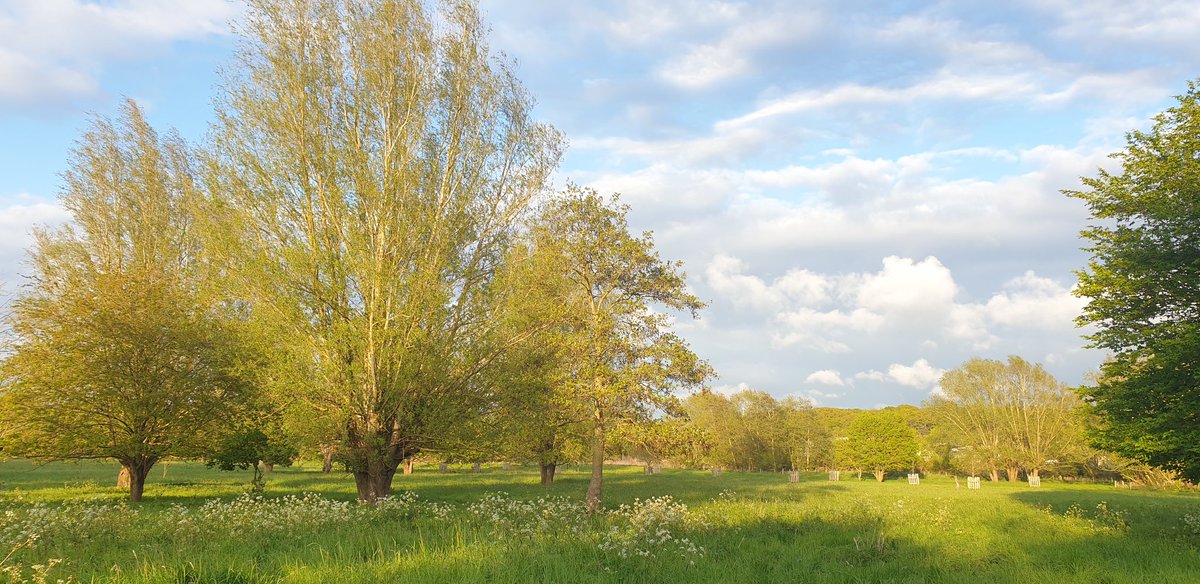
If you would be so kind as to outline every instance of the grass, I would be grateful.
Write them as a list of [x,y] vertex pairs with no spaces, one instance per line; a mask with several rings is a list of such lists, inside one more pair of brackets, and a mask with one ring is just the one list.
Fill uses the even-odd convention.
[[34,582],[31,565],[63,560],[49,570],[50,579],[71,577],[83,582],[680,582],[1188,582],[1200,579],[1200,495],[1193,492],[1134,490],[1046,481],[1039,490],[1019,484],[985,482],[979,491],[956,488],[952,478],[926,476],[918,487],[901,480],[829,482],[824,475],[806,474],[794,485],[777,473],[726,473],[715,477],[699,471],[665,469],[661,475],[645,476],[639,467],[613,467],[606,470],[605,501],[610,513],[588,518],[580,505],[588,476],[585,468],[565,468],[549,489],[537,484],[537,469],[485,467],[479,474],[460,466],[445,474],[421,465],[413,475],[396,477],[396,498],[375,508],[354,503],[354,483],[346,474],[323,475],[309,467],[276,469],[262,499],[245,496],[250,473],[224,473],[186,462],[153,469],[143,503],[129,506],[114,487],[117,466],[93,462],[37,466],[27,461],[0,461],[0,558],[34,531],[41,537],[6,561],[8,571]]

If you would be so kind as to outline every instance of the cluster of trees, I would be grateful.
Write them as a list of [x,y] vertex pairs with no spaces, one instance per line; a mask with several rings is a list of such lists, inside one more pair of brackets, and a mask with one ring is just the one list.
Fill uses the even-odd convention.
[[547,197],[547,183],[564,145],[558,131],[531,118],[532,100],[504,61],[492,56],[475,6],[452,1],[432,7],[421,0],[258,0],[250,2],[235,65],[227,71],[210,137],[200,148],[154,131],[131,100],[116,121],[98,119],[74,149],[61,202],[76,218],[73,227],[37,233],[31,278],[5,318],[11,334],[0,369],[0,446],[5,454],[49,458],[110,458],[120,461],[134,500],[140,499],[148,470],[165,456],[202,458],[224,468],[246,467],[254,458],[277,459],[295,443],[339,461],[353,474],[362,502],[387,496],[400,465],[418,455],[471,457],[503,445],[554,468],[570,439],[582,438],[596,469],[587,496],[593,510],[601,501],[601,465],[609,437],[624,424],[654,416],[676,389],[704,381],[710,370],[669,328],[666,310],[695,312],[703,305],[686,291],[680,265],[660,259],[649,234],[632,235],[624,219],[629,209],[578,186]]
[[747,389],[729,396],[704,390],[684,400],[682,416],[657,421],[650,439],[642,438],[626,450],[633,456],[649,461],[668,459],[679,465],[748,470],[800,470],[837,469],[872,473],[878,481],[893,471],[947,472],[987,476],[998,482],[1003,471],[1011,482],[1024,476],[1037,477],[1047,469],[1060,475],[1110,479],[1132,469],[1132,461],[1092,447],[1087,432],[1092,412],[1073,390],[1052,377],[1043,367],[1015,356],[1003,361],[974,358],[942,376],[941,392],[922,406],[898,406],[876,411],[813,407],[808,401],[791,396],[780,400],[762,391]]

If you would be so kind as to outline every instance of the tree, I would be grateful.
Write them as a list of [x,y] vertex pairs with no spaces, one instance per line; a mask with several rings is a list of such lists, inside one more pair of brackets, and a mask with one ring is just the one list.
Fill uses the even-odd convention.
[[307,369],[309,381],[297,391],[299,414],[336,419],[343,458],[355,477],[359,499],[368,502],[389,494],[398,464],[423,450],[432,449],[486,406],[478,375],[496,358],[485,291],[531,197],[541,192],[561,153],[559,133],[530,119],[532,101],[506,63],[492,58],[476,8],[469,3],[441,2],[432,10],[421,0],[252,0],[244,23],[237,63],[220,96],[209,170],[209,214],[227,228],[225,264],[259,318],[279,324],[279,337],[297,340],[292,357]]
[[828,431],[821,422],[811,403],[807,400],[792,396],[785,399],[782,403],[785,412],[786,440],[790,453],[791,468],[810,470],[830,464],[832,460],[832,442]]
[[277,438],[270,437],[261,430],[255,428],[228,434],[215,450],[208,455],[206,463],[209,467],[215,467],[227,471],[253,469],[252,488],[253,492],[261,492],[265,486],[264,471],[274,465],[290,465],[299,454],[294,446]]
[[564,323],[570,333],[561,354],[576,374],[564,380],[566,393],[587,417],[592,475],[586,495],[588,510],[598,512],[601,504],[603,466],[607,434],[622,421],[648,419],[673,399],[673,390],[697,385],[709,376],[709,369],[670,328],[668,315],[652,310],[653,306],[694,313],[704,305],[687,291],[679,263],[660,260],[649,232],[636,237],[629,233],[626,218],[628,207],[604,200],[594,191],[572,186],[561,196],[548,202],[536,218],[530,236],[534,246],[555,257],[568,283],[557,300],[572,316]]
[[916,434],[899,414],[891,411],[872,411],[860,414],[851,424],[844,447],[845,460],[854,467],[872,472],[877,480],[882,482],[889,471],[911,468],[917,462],[918,446]]
[[998,467],[1003,464],[1008,468],[1009,480],[1017,480],[1021,468],[1035,478],[1049,462],[1071,456],[1080,450],[1081,429],[1079,416],[1080,400],[1071,390],[1057,380],[1042,367],[1011,355],[1007,362],[975,358],[942,376],[942,396],[933,400],[933,408],[946,423],[956,429],[973,457],[991,470],[993,481],[998,479]]
[[1097,177],[1082,179],[1084,190],[1063,192],[1086,202],[1094,223],[1081,232],[1092,255],[1086,268],[1078,272],[1077,295],[1089,300],[1077,324],[1097,327],[1087,337],[1091,346],[1112,352],[1097,383],[1079,389],[1082,396],[1093,405],[1099,422],[1092,436],[1097,446],[1176,471],[1189,480],[1200,481],[1200,366],[1195,348],[1200,345],[1200,83],[1192,81],[1175,106],[1156,116],[1150,131],[1127,133],[1125,149],[1112,156],[1122,162],[1119,175],[1100,170]]
[[702,450],[700,458],[704,463],[717,468],[749,468],[749,461],[745,454],[748,448],[749,435],[740,414],[729,399],[720,394],[705,390],[689,396],[684,403],[684,407],[691,424],[697,428],[701,436],[699,443]]
[[33,275],[6,318],[15,340],[2,366],[4,385],[0,397],[0,426],[7,426],[6,452],[45,459],[111,458],[118,461],[129,478],[130,500],[140,501],[149,469],[165,456],[196,457],[206,453],[210,439],[239,416],[253,390],[251,370],[254,362],[237,335],[232,317],[203,293],[203,277],[189,207],[193,186],[188,150],[177,136],[158,137],[133,101],[126,101],[118,125],[98,118],[76,146],[60,203],[72,212],[75,226],[52,232],[38,232],[32,252]]

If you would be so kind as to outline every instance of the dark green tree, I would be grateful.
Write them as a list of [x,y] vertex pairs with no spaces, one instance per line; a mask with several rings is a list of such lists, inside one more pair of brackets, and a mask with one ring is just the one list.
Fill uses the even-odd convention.
[[1192,81],[1176,105],[1155,117],[1151,130],[1129,132],[1125,149],[1112,155],[1122,163],[1117,175],[1101,170],[1095,178],[1083,178],[1084,189],[1063,192],[1086,202],[1094,222],[1080,234],[1091,244],[1085,249],[1093,254],[1086,268],[1078,272],[1079,285],[1075,293],[1089,301],[1077,324],[1096,328],[1087,338],[1092,346],[1112,352],[1096,383],[1080,388],[1080,394],[1094,406],[1097,421],[1092,436],[1097,446],[1176,471],[1189,480],[1200,481],[1200,337],[1200,85]]
[[300,454],[295,447],[279,436],[271,437],[258,428],[229,433],[207,458],[206,465],[227,471],[253,469],[252,486],[254,492],[261,492],[265,486],[264,471],[275,465],[289,466]]

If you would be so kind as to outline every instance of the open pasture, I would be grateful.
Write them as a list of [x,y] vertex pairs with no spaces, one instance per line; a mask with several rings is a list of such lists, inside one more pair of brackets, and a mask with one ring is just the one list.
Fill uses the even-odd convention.
[[536,468],[486,466],[478,474],[461,465],[444,474],[420,464],[412,476],[397,476],[394,497],[375,507],[355,504],[353,480],[341,473],[323,475],[308,467],[275,469],[261,498],[246,494],[249,473],[224,473],[186,462],[153,469],[142,504],[123,503],[124,493],[111,486],[118,467],[102,463],[36,465],[26,461],[0,461],[0,557],[35,534],[33,543],[17,550],[2,564],[12,578],[36,579],[32,566],[62,560],[48,570],[50,581],[69,576],[80,582],[1098,582],[1187,582],[1200,580],[1200,495],[1194,492],[1138,490],[1045,481],[1039,490],[1020,484],[984,482],[979,491],[957,488],[952,477],[925,476],[917,487],[901,479],[829,482],[824,474],[802,473],[798,484],[777,473],[722,473],[669,469],[649,477],[638,467],[608,467],[605,485],[606,514],[589,518],[582,504],[588,476],[584,468],[563,468],[554,486],[540,487]]

